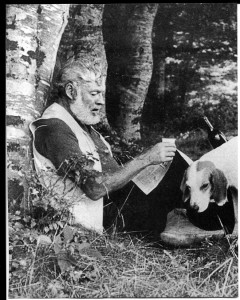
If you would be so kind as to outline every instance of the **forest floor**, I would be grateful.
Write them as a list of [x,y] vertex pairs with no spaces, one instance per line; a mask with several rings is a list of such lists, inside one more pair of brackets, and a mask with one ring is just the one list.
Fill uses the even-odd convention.
[[[79,227],[74,228],[66,225],[62,222],[58,222],[48,227],[49,231],[37,229],[22,216],[20,211],[16,211],[9,214],[9,224],[8,229],[9,239],[8,298],[121,298],[196,297],[238,297],[238,271],[237,238],[226,236],[219,239],[209,238],[199,243],[185,247],[170,247],[159,241],[151,241],[145,236],[128,234],[100,235],[83,229]],[[210,150],[210,147],[201,133],[190,133],[177,138],[177,145],[180,150],[189,155],[192,159],[196,159],[204,153]],[[226,136],[236,135],[236,132],[229,132]]]

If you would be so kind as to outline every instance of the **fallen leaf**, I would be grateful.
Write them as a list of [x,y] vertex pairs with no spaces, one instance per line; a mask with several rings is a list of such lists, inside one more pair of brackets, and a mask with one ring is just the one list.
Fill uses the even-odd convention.
[[55,296],[60,292],[58,291],[60,291],[64,288],[60,282],[58,281],[52,281],[54,282],[50,282],[48,285],[47,289],[51,291],[54,297]]
[[94,260],[98,259],[102,260],[103,258],[101,254],[98,250],[92,249],[84,249],[82,253],[81,251],[81,255],[86,256],[88,256],[89,259],[94,259]]
[[64,237],[65,242],[69,241],[73,239],[73,231],[69,226],[65,226],[67,227],[64,227],[63,231]]
[[64,272],[69,269],[72,265],[76,266],[77,264],[77,262],[67,251],[61,250],[58,254],[57,256],[58,264],[61,270],[61,272]]
[[30,225],[32,229],[37,223],[33,220],[31,220],[31,225]]
[[73,245],[70,245],[69,248],[70,253],[73,254],[74,254],[75,249]]
[[49,227],[47,226],[46,227],[45,225],[44,230],[46,233],[49,231]]
[[27,266],[27,263],[25,259],[21,259],[19,262],[20,265],[24,267],[25,266]]
[[12,263],[12,267],[17,268],[19,267],[19,263],[13,261]]
[[40,192],[38,190],[34,189],[32,189],[32,193],[30,194],[35,195],[36,195]]
[[60,245],[58,243],[54,243],[54,248],[55,254],[56,254],[60,253],[61,249],[62,249]]
[[57,235],[54,239],[54,243],[60,244],[63,243],[60,235],[61,234]]
[[71,271],[69,275],[70,275],[70,276],[75,282],[78,281],[81,277],[83,273],[81,270],[79,271]]
[[57,223],[62,229],[63,227],[63,223],[61,221],[57,221]]
[[13,228],[9,226],[8,228],[9,234],[13,233],[14,231],[14,229]]
[[61,251],[63,242],[60,235],[61,234],[57,235],[54,239],[54,250],[57,255],[60,251]]
[[90,244],[86,242],[82,242],[84,243],[75,243],[75,245],[76,245],[79,252],[83,251],[82,250],[90,247]]
[[60,268],[62,273],[69,269],[72,265],[68,260],[62,259],[58,259],[58,264]]
[[49,237],[45,235],[40,235],[37,240],[37,244],[43,244],[48,245],[46,244],[51,244],[52,242],[50,238],[51,237]]
[[26,223],[30,221],[31,219],[31,217],[27,216],[22,219],[26,222]]
[[22,223],[16,222],[14,225],[14,227],[21,229],[24,228],[24,225],[20,224]]
[[55,223],[53,223],[53,226],[56,231],[58,227],[59,226]]

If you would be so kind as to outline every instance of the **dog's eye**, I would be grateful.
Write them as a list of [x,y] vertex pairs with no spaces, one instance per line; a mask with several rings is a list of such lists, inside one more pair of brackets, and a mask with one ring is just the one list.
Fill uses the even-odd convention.
[[202,185],[201,188],[201,189],[205,189],[208,188],[209,184],[210,183],[206,183]]

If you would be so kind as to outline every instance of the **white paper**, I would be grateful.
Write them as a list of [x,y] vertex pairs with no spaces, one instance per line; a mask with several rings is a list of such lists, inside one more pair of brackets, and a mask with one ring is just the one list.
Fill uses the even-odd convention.
[[162,164],[156,165],[151,165],[147,167],[143,170],[136,176],[132,180],[146,195],[150,193],[153,189],[155,189],[162,179],[166,173],[170,166],[171,162],[169,163]]
[[[157,165],[151,165],[147,167],[134,177],[132,181],[146,194],[148,194],[154,189],[155,189],[167,172],[170,166],[171,162],[167,162]],[[167,143],[171,143],[175,144],[175,139],[173,138],[162,138],[162,142]]]

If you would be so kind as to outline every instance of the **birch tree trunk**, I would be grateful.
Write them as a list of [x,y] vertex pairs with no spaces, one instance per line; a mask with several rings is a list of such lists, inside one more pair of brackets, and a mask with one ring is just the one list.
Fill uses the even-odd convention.
[[125,41],[126,55],[125,59],[124,72],[121,83],[117,87],[120,94],[119,105],[119,111],[115,125],[117,130],[122,138],[128,140],[141,138],[140,131],[140,122],[145,99],[152,74],[152,67],[153,63],[152,58],[152,32],[153,22],[157,11],[158,5],[157,3],[144,3],[142,4],[134,4],[132,12],[127,21],[127,29],[125,34],[126,38]]
[[9,201],[22,198],[23,193],[27,191],[27,185],[23,175],[31,169],[30,146],[30,142],[31,138],[28,126],[30,122],[41,114],[45,106],[48,95],[58,48],[61,37],[67,22],[69,8],[68,4],[61,5],[21,4],[9,4],[7,8],[6,20],[7,24],[6,55],[6,99],[7,107],[6,112],[7,118],[7,145],[8,191]]
[[[103,80],[105,85],[107,73],[107,62],[103,40],[102,27],[102,19],[104,7],[104,4],[70,4],[69,21],[61,41],[58,53],[58,63],[56,66],[54,73],[54,79],[63,64],[70,58],[74,57],[75,61],[79,60],[86,59],[100,66]],[[104,107],[101,112],[103,123],[108,124]]]

